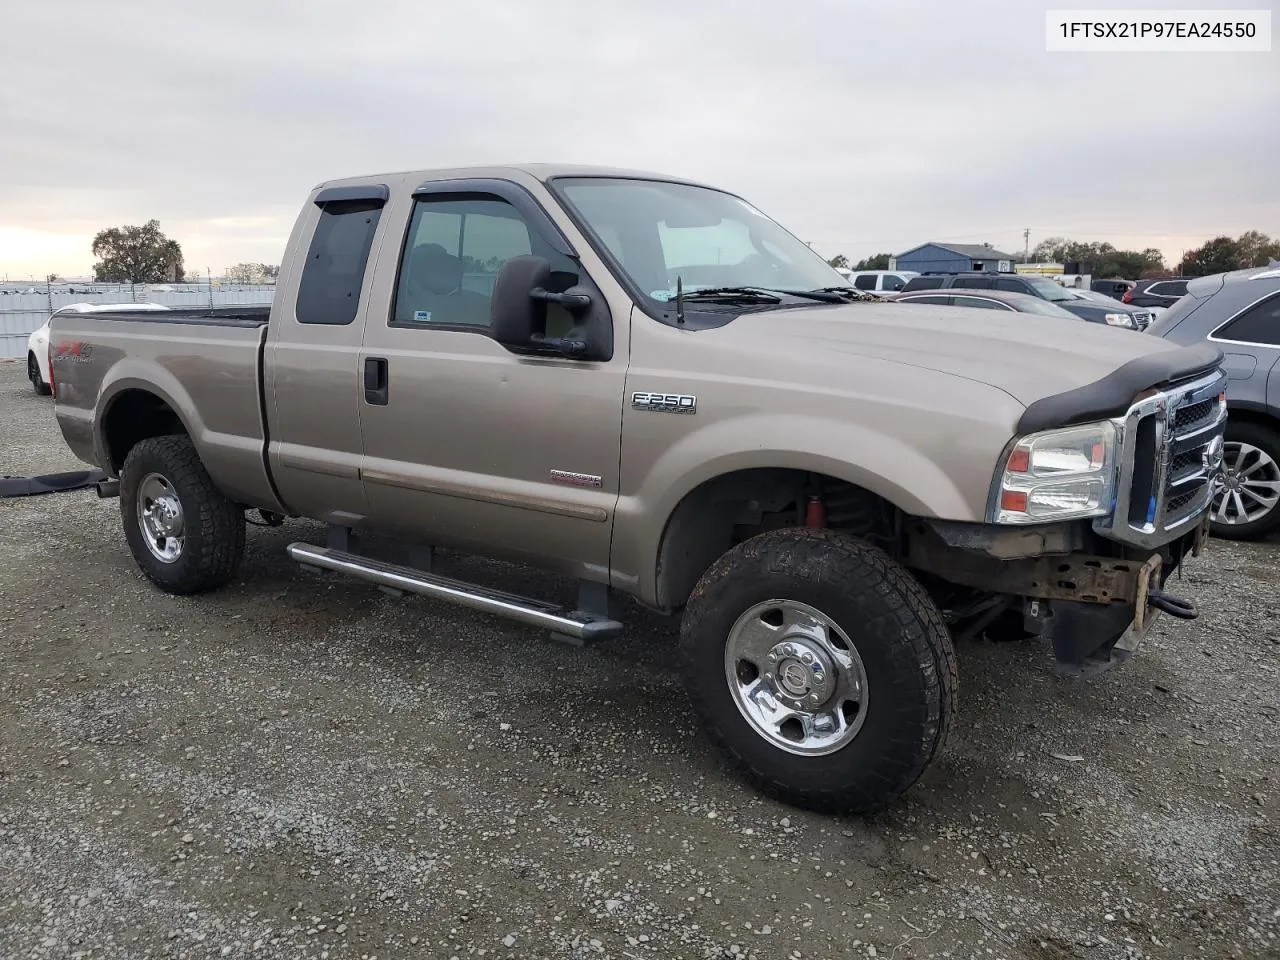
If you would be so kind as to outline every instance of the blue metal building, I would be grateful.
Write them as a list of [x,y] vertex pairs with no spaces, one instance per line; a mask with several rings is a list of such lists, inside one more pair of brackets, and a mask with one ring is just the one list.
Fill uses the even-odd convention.
[[1013,273],[1015,257],[985,244],[960,244],[929,242],[900,254],[890,261],[890,269],[924,272],[966,272],[970,271]]

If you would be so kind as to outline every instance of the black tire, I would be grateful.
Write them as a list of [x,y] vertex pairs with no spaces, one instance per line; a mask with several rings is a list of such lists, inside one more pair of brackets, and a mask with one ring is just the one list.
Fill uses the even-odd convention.
[[51,387],[43,381],[37,360],[34,354],[28,353],[28,377],[32,384],[34,391],[37,396],[47,396],[51,395],[52,391]]
[[[120,507],[125,535],[134,559],[147,578],[168,593],[183,595],[203,592],[223,586],[234,577],[245,548],[245,522],[243,510],[217,490],[200,460],[190,439],[183,434],[144,439],[133,446],[126,458],[120,475]],[[184,539],[178,556],[169,563],[153,554],[139,521],[139,485],[152,474],[160,476],[176,496],[182,510]]]
[[[952,722],[958,679],[953,644],[939,610],[919,583],[884,552],[864,541],[829,530],[794,528],[760,534],[732,548],[707,570],[690,596],[683,618],[681,640],[686,687],[702,726],[739,772],[769,796],[797,806],[820,811],[868,813],[887,806],[914,784],[945,744]],[[862,726],[852,741],[824,756],[799,756],[772,744],[745,719],[726,680],[726,646],[733,624],[750,608],[771,599],[796,601],[820,611],[849,636],[865,668],[868,698]]]
[[[1211,532],[1213,536],[1225,539],[1246,541],[1259,539],[1280,527],[1280,503],[1254,521],[1239,523],[1228,523],[1217,520],[1217,498],[1215,498],[1211,520]],[[1270,457],[1274,464],[1280,464],[1280,434],[1275,429],[1262,424],[1249,421],[1232,421],[1229,418],[1225,434],[1226,443],[1243,443],[1257,448]],[[1225,468],[1232,460],[1229,451]]]

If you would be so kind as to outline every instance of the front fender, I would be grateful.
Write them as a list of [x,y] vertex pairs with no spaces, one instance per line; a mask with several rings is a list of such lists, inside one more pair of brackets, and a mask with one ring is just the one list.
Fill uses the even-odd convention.
[[[623,490],[616,513],[613,563],[614,584],[632,590],[647,602],[656,602],[656,574],[658,555],[668,520],[682,500],[706,481],[728,473],[753,468],[787,468],[824,474],[871,491],[910,515],[981,522],[995,464],[1012,432],[987,420],[975,421],[985,429],[941,429],[936,437],[917,437],[915,444],[892,430],[893,423],[870,425],[828,415],[746,412],[736,417],[710,422],[669,444],[646,469],[633,488],[624,467]],[[928,449],[920,440],[933,440]]]

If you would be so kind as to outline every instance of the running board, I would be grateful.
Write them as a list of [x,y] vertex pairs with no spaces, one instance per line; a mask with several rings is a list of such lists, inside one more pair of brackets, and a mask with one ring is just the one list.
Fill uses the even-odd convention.
[[583,644],[614,637],[624,630],[623,624],[615,620],[595,617],[587,613],[566,610],[562,607],[404,566],[396,565],[338,550],[296,541],[286,549],[291,558],[307,568],[345,573],[393,591],[410,592],[549,630]]

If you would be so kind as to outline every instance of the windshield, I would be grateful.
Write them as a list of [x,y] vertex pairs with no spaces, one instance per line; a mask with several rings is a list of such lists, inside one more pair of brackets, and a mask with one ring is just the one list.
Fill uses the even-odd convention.
[[1052,301],[1068,301],[1074,299],[1065,288],[1053,281],[1040,277],[1027,276],[1023,278],[1041,298]]
[[608,249],[636,288],[653,301],[673,300],[678,279],[687,293],[707,288],[750,287],[800,291],[849,286],[849,282],[805,244],[743,200],[717,190],[663,181],[603,178],[565,178],[554,181],[567,202]]

